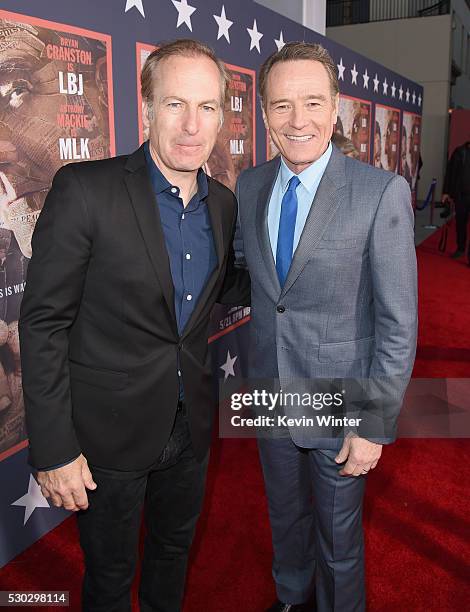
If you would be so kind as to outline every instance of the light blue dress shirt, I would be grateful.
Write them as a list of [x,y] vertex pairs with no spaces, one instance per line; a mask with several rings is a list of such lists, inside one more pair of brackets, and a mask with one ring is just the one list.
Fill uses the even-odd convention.
[[[297,175],[300,181],[296,191],[298,202],[298,207],[295,227],[293,247],[294,254],[298,244],[308,215],[314,198],[320,182],[331,156],[332,150],[331,141],[326,150],[321,157],[300,173]],[[289,180],[295,173],[290,170],[282,158],[281,159],[280,167],[275,182],[268,206],[268,214],[267,216],[269,236],[274,260],[276,260],[277,243],[282,199],[287,189]]]

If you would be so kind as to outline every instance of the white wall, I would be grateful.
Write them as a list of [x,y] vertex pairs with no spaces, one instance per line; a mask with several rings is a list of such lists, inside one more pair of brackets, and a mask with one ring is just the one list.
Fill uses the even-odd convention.
[[433,177],[437,178],[438,197],[440,197],[447,155],[448,110],[449,106],[451,55],[451,15],[396,20],[327,28],[326,36],[348,47],[419,83],[424,87],[423,106],[423,125],[421,151],[423,162],[420,178],[418,197],[424,200]]
[[323,35],[325,34],[326,24],[326,0],[254,0],[258,3],[315,31]]

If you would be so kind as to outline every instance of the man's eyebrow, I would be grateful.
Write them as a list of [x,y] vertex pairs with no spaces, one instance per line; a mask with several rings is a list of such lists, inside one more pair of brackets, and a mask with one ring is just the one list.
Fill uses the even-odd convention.
[[[308,94],[302,97],[303,100],[307,100],[316,99],[322,101],[326,101],[327,97],[322,94]],[[269,105],[273,105],[281,103],[287,103],[292,101],[286,98],[280,98],[271,101]]]
[[220,104],[220,101],[216,99],[212,99],[204,101],[203,101],[199,104],[216,104],[214,105]]
[[[188,103],[188,101],[180,96],[176,95],[170,95],[164,97],[160,99],[160,102],[165,102],[169,100],[177,100],[186,103]],[[211,99],[209,100],[204,100],[200,102],[199,101],[199,105],[210,104],[220,105],[220,101],[216,99]]]

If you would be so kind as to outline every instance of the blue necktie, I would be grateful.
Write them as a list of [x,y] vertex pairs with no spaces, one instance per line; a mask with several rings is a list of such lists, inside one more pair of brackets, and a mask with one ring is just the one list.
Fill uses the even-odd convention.
[[287,189],[283,197],[281,205],[281,210],[278,233],[278,237],[276,255],[276,267],[281,287],[284,285],[292,261],[294,236],[297,212],[298,204],[296,189],[300,182],[298,176],[293,176],[289,181]]

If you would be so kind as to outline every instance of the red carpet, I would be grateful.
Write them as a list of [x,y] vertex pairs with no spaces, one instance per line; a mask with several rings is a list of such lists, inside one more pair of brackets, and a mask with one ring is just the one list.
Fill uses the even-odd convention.
[[[470,528],[465,470],[470,463],[470,443],[466,440],[435,440],[401,440],[385,449],[379,468],[370,475],[364,511],[368,594],[368,609],[373,612],[429,611],[442,612],[468,609],[470,566]],[[267,512],[255,443],[251,441],[217,440],[213,449],[205,508],[192,554],[184,612],[254,612],[263,610],[275,596],[270,573],[271,548]],[[418,248],[420,279],[420,333],[418,357],[414,375],[421,377],[470,377],[470,269],[462,262],[454,262],[437,252],[437,237],[433,236]],[[79,610],[79,592],[82,569],[80,551],[77,543],[75,521],[70,518],[0,571],[0,590],[15,589],[70,590],[73,611]]]
[[470,268],[465,257],[455,261],[449,259],[449,254],[455,251],[455,224],[451,221],[449,229],[449,242],[446,254],[439,253],[438,246],[441,231],[436,232],[418,247],[419,299],[419,338],[417,356],[414,373],[415,377],[458,377],[470,378]]

